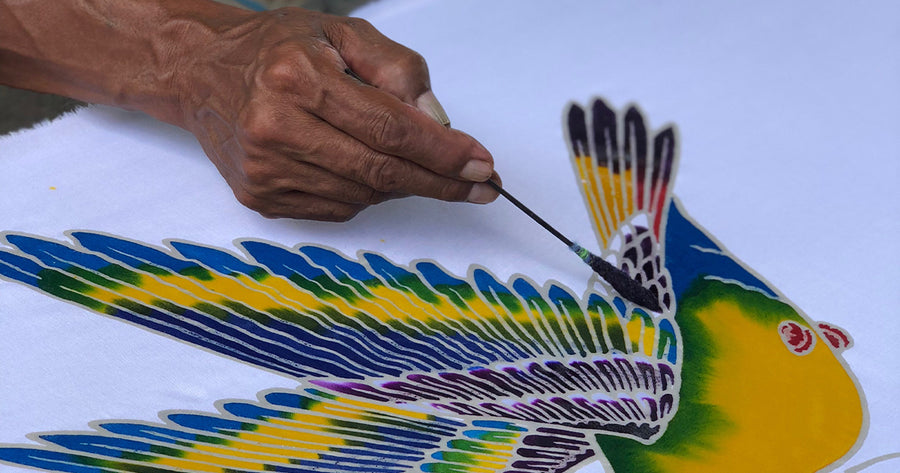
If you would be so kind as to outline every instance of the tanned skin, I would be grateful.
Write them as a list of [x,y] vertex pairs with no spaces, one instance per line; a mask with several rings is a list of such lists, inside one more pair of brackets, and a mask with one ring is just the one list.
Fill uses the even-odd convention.
[[0,0],[0,83],[143,112],[193,133],[241,203],[265,216],[340,221],[350,219],[365,207],[399,196],[418,195],[451,201],[491,202],[498,194],[482,182],[495,175],[491,154],[472,137],[453,129],[431,89],[425,60],[415,52],[386,38],[365,20],[333,16],[295,8],[255,13],[205,0]]

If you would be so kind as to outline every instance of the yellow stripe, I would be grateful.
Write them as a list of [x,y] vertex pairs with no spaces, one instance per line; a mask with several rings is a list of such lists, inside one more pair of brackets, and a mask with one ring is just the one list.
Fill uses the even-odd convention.
[[[290,448],[280,445],[276,447],[272,447],[259,443],[253,443],[245,441],[229,441],[228,447],[218,445],[198,444],[193,446],[195,450],[208,453],[214,455],[237,456],[248,459],[256,459],[267,462],[288,463],[291,458],[316,459],[320,456],[314,453],[303,452],[297,448]],[[312,450],[328,450],[322,447],[314,448],[309,448],[304,444],[297,443],[296,447],[302,445],[306,448]],[[314,441],[311,437],[308,441],[312,442]],[[190,455],[185,458],[194,458]],[[321,438],[327,440],[327,436]]]
[[621,201],[623,208],[623,218],[627,220],[634,212],[634,194],[633,171],[632,169],[628,169],[621,172],[619,177],[623,188],[623,194]]
[[264,471],[265,465],[261,463],[245,461],[235,458],[224,458],[198,453],[189,455],[191,459],[160,457],[154,462],[156,464],[178,468],[188,471],[219,472],[223,472],[229,469],[241,469],[255,471]]
[[608,243],[609,228],[610,226],[601,208],[598,193],[597,180],[591,166],[592,162],[590,156],[578,156],[575,160],[579,173],[586,200],[593,220],[594,226],[601,240],[601,244],[605,247]]

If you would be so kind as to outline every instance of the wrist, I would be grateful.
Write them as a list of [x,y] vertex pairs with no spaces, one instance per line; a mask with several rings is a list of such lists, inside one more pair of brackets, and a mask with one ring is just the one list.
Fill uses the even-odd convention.
[[187,76],[215,41],[227,24],[250,13],[209,0],[56,0],[52,2],[0,2],[0,83],[15,87],[58,94],[90,102],[106,104],[142,111],[167,122],[184,127],[184,98],[191,79]]
[[165,0],[158,3],[161,7],[153,29],[147,39],[153,60],[149,67],[132,80],[116,105],[143,111],[161,120],[187,129],[197,109],[197,104],[210,94],[216,79],[210,75],[210,64],[215,62],[221,52],[217,46],[234,24],[238,24],[251,13],[241,9],[206,0]]

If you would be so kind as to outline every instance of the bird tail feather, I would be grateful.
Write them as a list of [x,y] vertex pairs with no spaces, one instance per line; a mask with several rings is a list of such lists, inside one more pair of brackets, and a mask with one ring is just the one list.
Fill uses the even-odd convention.
[[667,126],[653,134],[649,134],[642,114],[636,106],[629,106],[623,114],[618,114],[601,99],[596,98],[587,110],[577,103],[570,104],[565,118],[566,134],[575,175],[599,243],[604,250],[603,255],[614,259],[616,264],[657,294],[663,307],[671,308],[674,301],[669,289],[669,279],[665,273],[661,244],[672,193],[671,185],[677,163],[676,131],[673,125]]

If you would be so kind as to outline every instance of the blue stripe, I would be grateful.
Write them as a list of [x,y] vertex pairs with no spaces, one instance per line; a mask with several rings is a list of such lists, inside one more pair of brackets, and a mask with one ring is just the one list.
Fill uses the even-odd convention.
[[130,266],[137,268],[147,264],[151,264],[177,273],[196,266],[196,264],[175,258],[168,254],[156,249],[130,241],[96,233],[84,232],[75,232],[71,235],[76,238],[83,247],[101,253]]
[[261,270],[261,267],[248,264],[236,257],[224,251],[204,246],[181,242],[173,241],[169,243],[184,257],[197,261],[214,270],[222,274],[229,275],[233,273],[238,273],[246,275],[251,275],[254,271]]

